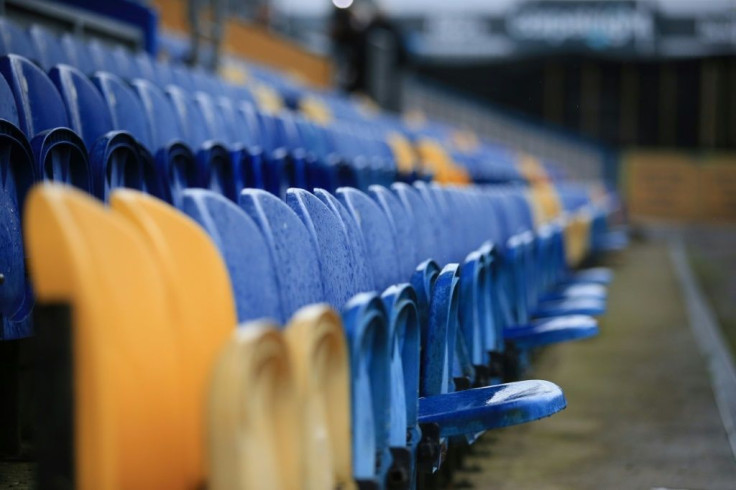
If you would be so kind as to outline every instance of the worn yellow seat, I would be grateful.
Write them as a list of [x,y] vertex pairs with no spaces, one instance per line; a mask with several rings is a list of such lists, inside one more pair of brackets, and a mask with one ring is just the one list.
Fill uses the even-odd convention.
[[205,483],[205,403],[210,375],[216,356],[237,324],[234,300],[227,270],[218,251],[206,233],[190,218],[163,202],[137,191],[121,189],[112,194],[110,202],[114,211],[129,221],[144,238],[154,256],[159,272],[167,287],[166,302],[171,315],[175,341],[169,348],[179,350],[180,371],[185,381],[181,404],[186,423],[180,438],[187,454],[187,464],[184,470],[189,476],[187,481]]
[[350,428],[350,381],[348,353],[340,317],[326,305],[311,305],[303,308],[296,312],[286,329],[285,334],[293,362],[302,417],[304,468],[304,488],[315,489],[339,488],[346,489],[353,488]]
[[[193,488],[188,469],[187,432],[182,404],[182,389],[188,380],[183,379],[180,340],[172,321],[165,283],[159,272],[155,256],[135,228],[119,215],[104,208],[101,203],[72,188],[50,183],[33,188],[27,201],[24,225],[31,274],[39,304],[67,303],[71,306],[74,466],[75,487],[81,489],[170,489]],[[44,407],[51,414],[58,406]]]
[[304,474],[300,440],[302,412],[289,358],[289,350],[283,335],[272,325],[262,322],[249,322],[235,332],[219,356],[211,379],[208,414],[210,478],[208,488],[212,490],[265,490],[309,488],[303,483]]

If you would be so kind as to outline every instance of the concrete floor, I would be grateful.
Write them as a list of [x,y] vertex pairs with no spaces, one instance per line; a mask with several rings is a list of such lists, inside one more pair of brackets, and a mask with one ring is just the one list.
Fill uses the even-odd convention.
[[596,339],[549,348],[540,355],[533,376],[557,382],[565,391],[569,407],[563,412],[543,421],[493,432],[474,452],[466,465],[475,471],[458,474],[457,482],[483,489],[649,489],[653,488],[727,490],[736,489],[736,465],[718,414],[705,365],[695,345],[666,245],[656,243],[634,244],[616,270],[616,279],[609,292],[609,311],[601,323],[602,333]]

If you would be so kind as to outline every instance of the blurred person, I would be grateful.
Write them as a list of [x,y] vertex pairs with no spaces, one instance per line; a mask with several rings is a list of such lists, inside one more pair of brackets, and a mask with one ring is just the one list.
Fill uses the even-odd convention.
[[376,102],[384,108],[394,111],[401,111],[401,91],[403,84],[403,71],[408,59],[406,47],[403,34],[397,25],[378,4],[372,2],[372,15],[364,31],[363,52],[361,62],[365,65],[364,80],[364,89]]
[[364,65],[363,58],[364,46],[363,25],[356,13],[353,2],[344,2],[334,1],[330,22],[330,36],[336,68],[336,83],[342,89],[349,92],[364,90]]

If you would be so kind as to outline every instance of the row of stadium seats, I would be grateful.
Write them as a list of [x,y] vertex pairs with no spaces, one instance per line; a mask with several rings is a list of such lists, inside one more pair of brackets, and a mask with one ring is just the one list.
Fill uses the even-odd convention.
[[[494,362],[494,354],[522,353],[533,347],[594,335],[598,326],[590,316],[561,316],[559,298],[542,310],[545,318],[518,323],[528,312],[528,293],[540,286],[541,266],[560,276],[544,255],[554,258],[560,252],[555,245],[534,247],[538,257],[528,256],[509,239],[509,252],[497,252],[476,240],[489,235],[488,221],[477,209],[493,209],[486,191],[397,184],[391,189],[372,187],[370,196],[348,187],[336,193],[290,189],[285,202],[262,190],[243,190],[239,206],[208,189],[185,189],[181,211],[136,191],[118,190],[111,195],[111,211],[69,187],[42,186],[33,192],[25,216],[31,272],[41,305],[61,303],[71,306],[75,372],[95,373],[94,380],[80,379],[75,407],[77,466],[79,481],[115,481],[124,488],[188,488],[205,479],[202,441],[207,434],[213,488],[261,488],[269,478],[303,482],[305,488],[325,488],[313,480],[346,486],[351,479],[384,488],[413,488],[418,463],[431,470],[442,464],[442,450],[453,436],[472,440],[485,430],[531,421],[555,413],[566,405],[560,388],[545,381],[526,381],[486,386],[508,374]],[[415,214],[444,199],[450,211],[476,221],[463,240],[422,240],[434,220]],[[572,291],[608,280],[600,271],[560,283],[551,296],[588,300],[566,310],[601,308],[599,291]],[[285,436],[298,449],[297,434],[303,434],[306,450],[292,456],[293,469],[283,471]],[[460,264],[424,260],[414,268],[409,264],[423,253],[461,255],[470,250]],[[102,439],[108,431],[135,439],[105,447]],[[168,305],[173,325],[150,325],[162,317],[154,313]],[[286,348],[275,329],[288,324],[286,337],[302,335]],[[307,397],[301,419],[293,413],[296,393]],[[176,375],[161,369],[167,348],[177,349],[169,367]],[[208,426],[203,427],[205,400],[210,396]],[[182,450],[161,458],[162,445]],[[122,359],[107,359],[119,343]],[[153,259],[145,259],[141,243],[145,243]],[[154,293],[152,284],[171,291]],[[342,311],[342,324],[330,305]],[[227,341],[238,320],[244,322]],[[95,419],[95,431],[85,425]],[[292,431],[281,425],[293,421]]]
[[[560,387],[545,381],[516,381],[535,347],[595,336],[606,301],[607,270],[571,271],[605,240],[608,201],[594,199],[588,186],[555,181],[518,167],[494,147],[480,143],[470,151],[449,150],[450,129],[436,123],[417,130],[386,116],[369,118],[343,97],[280,85],[284,105],[302,112],[269,110],[252,92],[196,71],[173,67],[140,55],[63,35],[60,43],[37,25],[24,32],[5,20],[0,29],[7,54],[0,59],[0,141],[3,176],[1,242],[3,339],[30,335],[34,292],[38,298],[36,334],[40,339],[48,389],[42,391],[51,414],[40,459],[42,479],[75,480],[80,488],[301,488],[350,487],[415,488],[420,475],[438,471],[453,440],[471,443],[484,431],[550,416],[566,406]],[[73,395],[59,395],[65,373],[76,381]],[[438,186],[428,179],[459,185]]]

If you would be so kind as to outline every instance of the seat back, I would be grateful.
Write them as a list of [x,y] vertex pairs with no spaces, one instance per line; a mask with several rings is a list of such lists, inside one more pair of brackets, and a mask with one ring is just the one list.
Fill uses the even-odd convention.
[[80,71],[68,65],[59,65],[50,69],[49,77],[56,87],[65,105],[69,125],[84,141],[88,149],[91,149],[96,140],[113,128],[110,112],[101,95],[90,80]]
[[289,322],[285,334],[292,360],[299,395],[303,436],[304,478],[305,488],[354,488],[352,465],[352,453],[350,433],[350,361],[341,319],[335,312],[323,306],[316,305],[306,307],[298,311]]
[[452,218],[447,216],[447,212],[442,203],[437,200],[434,192],[431,186],[425,182],[417,181],[412,186],[417,189],[428,212],[429,223],[434,232],[434,257],[440,264],[444,265],[453,261],[451,240],[452,227],[451,222]]
[[10,339],[24,337],[31,334],[31,330],[29,314],[33,303],[31,288],[26,276],[26,272],[21,221],[21,212],[26,195],[32,183],[39,178],[33,162],[32,150],[24,134],[17,128],[18,118],[13,96],[5,81],[0,76],[0,147],[3,156],[0,160],[0,222],[5,223],[0,229],[0,274],[2,274],[2,287],[0,287],[0,316],[2,323],[0,327],[0,339]]
[[374,201],[367,195],[357,189],[347,188],[342,188],[337,190],[337,196],[354,219],[362,233],[369,263],[373,272],[376,288],[381,291],[391,285],[406,281],[410,278],[401,278],[394,237],[391,228],[385,215]]
[[11,54],[0,58],[0,71],[7,82],[13,93],[17,108],[20,128],[26,135],[30,139],[45,130],[68,126],[66,111],[64,104],[55,86],[42,70],[29,60],[21,56]]
[[161,201],[136,191],[120,189],[111,195],[111,208],[133,224],[150,249],[166,286],[166,298],[175,332],[175,347],[180,353],[180,371],[186,381],[182,391],[180,407],[184,417],[184,425],[179,440],[187,454],[187,464],[181,471],[187,475],[187,481],[206,482],[204,448],[202,443],[205,439],[205,403],[211,371],[217,355],[236,326],[236,313],[227,270],[217,249],[204,231],[185,215]]
[[67,63],[75,67],[87,75],[91,75],[96,68],[86,43],[82,42],[73,35],[69,33],[63,33],[60,38],[60,49],[62,49]]
[[351,260],[352,256],[349,242],[342,225],[339,217],[314,195],[303,189],[288,189],[286,197],[286,202],[301,220],[309,234],[310,240],[318,255],[322,283],[326,301],[339,311],[351,297],[359,292]]
[[285,203],[272,194],[265,191],[254,189],[245,189],[240,196],[240,206],[256,223],[265,239],[276,274],[281,300],[282,318],[284,322],[298,309],[303,306],[324,301],[324,296],[317,253],[312,244],[308,232],[299,218]]
[[116,488],[192,488],[201,482],[189,480],[188,429],[184,423],[182,362],[179,336],[172,322],[171,306],[155,254],[135,227],[118,213],[108,211],[99,203],[71,188],[49,184],[35,188],[29,195],[24,222],[30,269],[39,305],[65,304],[70,306],[65,329],[64,322],[37,323],[38,344],[53,350],[40,353],[40,361],[49,360],[67,344],[68,373],[59,372],[57,366],[50,365],[48,376],[40,378],[52,383],[55,378],[74,387],[74,395],[57,385],[39,389],[48,421],[70,416],[74,433],[67,440],[51,439],[60,453],[39,455],[39,461],[50,462],[58,470],[65,460],[68,466],[49,475],[48,468],[40,468],[39,474],[50,478],[54,485],[71,477],[79,489]]
[[38,55],[26,32],[10,20],[3,18],[0,21],[0,54],[14,54],[19,55],[31,60],[38,60]]
[[0,59],[0,71],[4,77],[13,95],[17,109],[19,126],[29,139],[34,157],[35,172],[41,178],[68,183],[93,194],[98,187],[96,183],[101,174],[101,169],[89,165],[86,145],[75,132],[68,128],[68,121],[64,104],[60,95],[53,83],[37,66],[27,59],[16,55],[8,55]]
[[178,119],[171,103],[165,96],[163,92],[151,82],[143,79],[135,79],[130,83],[142,103],[143,113],[146,117],[148,132],[151,137],[151,144],[153,149],[164,148],[173,142],[184,139],[184,132]]
[[179,125],[182,129],[182,140],[186,142],[194,151],[198,150],[209,137],[208,131],[201,111],[190,94],[178,86],[171,85],[166,88],[165,93],[173,108]]
[[365,247],[364,240],[362,239],[361,232],[357,224],[343,204],[332,194],[322,189],[315,189],[315,195],[332,211],[335,216],[339,217],[341,227],[349,245],[351,255],[351,259],[353,278],[357,292],[365,292],[377,290],[373,274],[369,264]]
[[119,78],[111,73],[103,72],[97,72],[90,78],[102,95],[110,113],[113,128],[130,132],[142,145],[152,152],[156,150],[148,125],[142,102],[128,85]]
[[209,94],[200,91],[193,94],[193,100],[202,115],[203,124],[208,139],[216,140],[228,145],[233,145],[238,143],[237,128],[226,123],[221,112],[213,99]]
[[186,189],[183,194],[181,209],[205,229],[221,253],[229,272],[237,309],[238,320],[242,322],[265,318],[281,321],[282,313],[276,275],[267,245],[258,227],[245,212],[226,198],[211,191],[202,189]]
[[295,381],[287,343],[275,326],[264,322],[251,322],[236,330],[219,355],[212,374],[207,409],[209,462],[210,476],[207,487],[213,490],[247,490],[257,488],[287,489],[305,487],[302,451],[302,431],[305,418],[304,405],[299,399],[300,391]]
[[57,64],[65,64],[70,62],[67,58],[65,51],[63,50],[59,40],[56,36],[38,24],[34,24],[28,30],[28,37],[36,52],[38,57],[38,61],[41,67],[47,71]]
[[385,214],[392,229],[399,261],[401,282],[405,282],[410,279],[419,263],[417,256],[417,233],[415,225],[397,197],[388,188],[376,185],[369,188],[370,194]]
[[417,254],[416,259],[419,264],[429,259],[434,259],[438,258],[435,250],[434,243],[437,239],[434,233],[434,228],[430,220],[428,208],[424,204],[421,197],[415,188],[404,183],[396,183],[391,186],[392,191],[395,193],[415,227],[416,233],[416,237],[415,241]]

